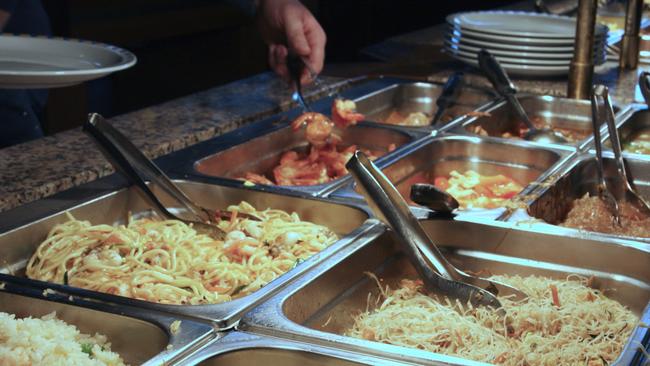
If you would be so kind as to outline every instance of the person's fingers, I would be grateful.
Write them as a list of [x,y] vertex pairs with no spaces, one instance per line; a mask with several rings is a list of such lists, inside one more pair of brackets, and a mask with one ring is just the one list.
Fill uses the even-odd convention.
[[271,69],[283,79],[288,82],[290,82],[290,77],[286,62],[287,58],[288,52],[287,48],[283,45],[271,45],[269,48],[269,62]]
[[320,25],[314,17],[309,14],[304,21],[305,35],[312,51],[310,53],[307,57],[307,61],[312,71],[318,74],[322,71],[324,63],[326,39],[326,34]]
[[308,12],[305,8],[289,7],[285,12],[285,29],[287,41],[287,45],[290,50],[301,56],[308,56],[311,52],[311,48],[305,33],[305,27],[303,23],[303,12]]

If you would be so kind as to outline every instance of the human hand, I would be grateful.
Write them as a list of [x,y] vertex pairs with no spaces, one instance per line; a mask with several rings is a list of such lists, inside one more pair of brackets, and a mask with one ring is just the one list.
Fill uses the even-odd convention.
[[262,37],[269,46],[269,63],[272,69],[285,80],[290,81],[289,71],[287,67],[287,56],[290,51],[301,57],[307,66],[301,77],[301,83],[305,84],[311,82],[311,75],[310,70],[318,74],[322,70],[324,61],[326,36],[321,26],[308,9],[298,0],[258,0],[258,23]]

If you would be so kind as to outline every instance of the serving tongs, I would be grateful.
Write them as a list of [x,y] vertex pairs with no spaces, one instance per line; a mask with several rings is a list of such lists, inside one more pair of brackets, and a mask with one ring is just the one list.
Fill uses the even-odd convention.
[[592,91],[591,101],[592,111],[592,127],[594,138],[594,143],[596,151],[597,175],[598,184],[597,185],[597,192],[599,197],[605,204],[608,210],[612,215],[615,224],[619,226],[621,225],[620,218],[619,206],[616,199],[609,189],[608,184],[604,177],[604,166],[602,152],[602,144],[600,132],[601,123],[603,119],[608,119],[600,105],[603,99],[602,90],[595,85]]
[[[82,130],[94,139],[99,149],[116,170],[122,173],[137,187],[143,192],[145,197],[154,208],[166,218],[178,220],[194,227],[198,232],[206,234],[217,240],[223,240],[226,233],[214,223],[214,220],[221,218],[230,213],[203,207],[190,200],[166,175],[162,170],[150,160],[121,133],[112,126],[99,114],[91,113]],[[193,219],[186,219],[170,212],[167,208],[157,197],[149,187],[146,180],[161,188],[179,203],[185,211]]]
[[[650,216],[650,205],[636,190],[628,173],[626,165],[622,155],[622,149],[619,134],[616,126],[615,117],[612,106],[607,87],[603,85],[597,85],[593,87],[592,99],[592,106],[594,106],[593,114],[605,119],[609,134],[609,139],[614,153],[618,176],[622,182],[623,192],[623,197],[625,201],[636,207],[643,215]],[[620,226],[620,216],[618,204],[617,203],[615,220]],[[601,100],[604,110],[600,110],[602,104],[598,102]],[[595,139],[600,140],[596,135],[600,132],[595,133]],[[594,131],[598,129],[594,124]],[[596,145],[600,145],[597,141]],[[597,147],[597,155],[598,153],[598,146]]]
[[516,88],[505,71],[497,60],[489,51],[482,49],[478,54],[478,60],[479,66],[493,86],[496,92],[507,100],[520,120],[527,126],[528,132],[522,136],[525,140],[534,141],[545,143],[567,143],[566,138],[559,133],[548,128],[537,128],[531,121],[520,102],[516,97]]
[[488,306],[498,310],[501,315],[505,314],[501,304],[495,295],[510,296],[516,301],[526,299],[527,295],[511,286],[494,281],[472,276],[459,270],[448,262],[436,245],[430,239],[420,224],[410,211],[407,204],[397,190],[381,171],[360,151],[356,151],[346,166],[356,181],[362,193],[375,215],[390,227],[397,241],[401,244],[425,285],[430,292],[458,300],[465,304],[469,302],[475,306]]

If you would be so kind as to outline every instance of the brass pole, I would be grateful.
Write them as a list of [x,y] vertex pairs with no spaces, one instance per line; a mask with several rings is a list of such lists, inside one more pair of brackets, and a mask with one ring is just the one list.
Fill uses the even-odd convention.
[[598,0],[579,0],[576,30],[574,49],[574,55],[569,68],[569,76],[567,94],[569,98],[578,99],[588,99],[590,96],[593,73],[593,57],[594,29],[596,18],[597,4]]
[[622,40],[621,53],[620,51],[619,67],[622,69],[636,69],[638,65],[639,57],[640,29],[643,5],[643,0],[628,0],[625,21],[625,33]]

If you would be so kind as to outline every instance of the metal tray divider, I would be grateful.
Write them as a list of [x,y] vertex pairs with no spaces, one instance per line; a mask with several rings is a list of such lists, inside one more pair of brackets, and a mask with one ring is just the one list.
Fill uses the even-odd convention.
[[[99,300],[70,292],[55,290],[50,286],[40,286],[25,279],[14,277],[0,273],[0,283],[4,292],[46,301],[50,301],[72,306],[99,311],[141,320],[154,325],[161,329],[168,337],[168,345],[166,349],[143,364],[150,366],[163,364],[168,365],[176,365],[181,360],[198,351],[213,340],[217,338],[217,334],[209,323],[196,321],[188,317],[156,311],[152,311],[130,306],[107,303]],[[174,321],[180,321],[180,326],[176,333],[171,330]]]
[[284,338],[266,334],[265,335],[238,330],[226,333],[222,338],[215,340],[194,354],[179,365],[195,365],[226,354],[237,351],[256,350],[263,349],[281,351],[311,353],[320,356],[331,357],[333,360],[338,359],[349,362],[371,365],[382,365],[397,366],[406,364],[385,358],[319,345],[301,340]]
[[[0,273],[3,278],[13,278],[24,285],[39,288],[43,290],[48,289],[84,298],[97,300],[108,303],[124,305],[137,308],[148,309],[164,313],[183,315],[201,321],[210,321],[217,330],[226,330],[232,328],[243,314],[270,297],[276,292],[286,287],[296,279],[308,272],[311,267],[349,245],[375,226],[374,220],[368,219],[345,235],[341,236],[338,241],[304,261],[255,292],[244,297],[220,304],[198,305],[176,305],[162,304],[73,287]],[[368,207],[357,202],[352,202],[339,199],[326,199],[313,197],[296,191],[283,194],[298,199],[303,199],[330,204],[335,204],[357,210],[370,217]],[[88,202],[80,203],[60,212],[54,213],[37,221],[45,220],[58,215],[62,212],[81,208],[87,205],[115,197],[122,192],[128,191],[128,187],[121,190],[109,192]],[[212,186],[219,190],[219,186],[204,183],[199,179],[191,181],[179,181],[192,184]],[[19,227],[0,234],[0,238],[5,235],[23,229]],[[265,192],[254,191],[255,194],[265,194]],[[235,190],[242,190],[238,186]]]
[[[283,310],[283,306],[290,298],[342,262],[354,256],[355,252],[361,250],[382,235],[385,228],[384,224],[378,223],[376,230],[339,253],[311,270],[309,274],[303,277],[284,290],[278,293],[272,298],[246,314],[239,324],[236,330],[308,342],[350,351],[393,358],[401,362],[414,362],[420,364],[469,365],[485,365],[477,362],[460,358],[442,355],[420,350],[352,338],[309,328],[288,319]],[[621,354],[616,365],[629,365],[632,360],[640,357],[636,339],[641,339],[645,342],[650,336],[650,330],[637,325]],[[638,250],[650,256],[650,247],[634,241],[600,242],[596,239],[590,245],[609,247],[609,252],[613,248],[625,248]],[[515,230],[530,238],[555,235],[543,230],[533,230],[529,233],[524,230],[503,222],[488,223],[475,221],[483,225],[497,226],[505,230],[504,236]],[[639,322],[647,324],[650,319],[650,301],[642,311]],[[613,278],[622,278],[618,275],[591,269],[589,273],[603,273]],[[547,262],[558,270],[573,268],[565,265]],[[525,258],[523,264],[516,261],[512,264],[533,268]],[[627,278],[633,282],[637,282],[650,290],[650,285],[639,280]],[[318,313],[329,304],[323,304],[317,312]],[[546,263],[531,259],[541,265]],[[474,221],[470,219],[466,222],[471,225]],[[352,291],[353,287],[349,287],[345,292]],[[551,238],[541,238],[546,242]],[[502,244],[497,244],[494,248],[498,248]],[[564,240],[561,236],[557,240]],[[458,249],[462,252],[467,250]],[[494,256],[500,257],[499,253]]]

